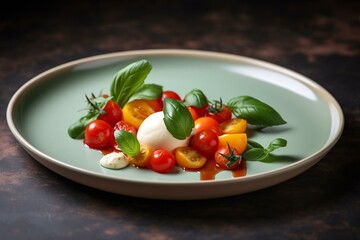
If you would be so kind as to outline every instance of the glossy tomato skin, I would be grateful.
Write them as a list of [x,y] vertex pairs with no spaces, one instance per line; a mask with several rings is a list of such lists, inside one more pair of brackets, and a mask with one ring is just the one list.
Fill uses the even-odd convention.
[[223,134],[229,134],[244,133],[246,132],[247,124],[247,120],[239,118],[234,118],[220,124]]
[[194,121],[199,118],[199,116],[197,112],[196,107],[192,106],[189,106],[187,107]]
[[162,99],[169,98],[181,101],[182,100],[180,96],[175,92],[170,90],[166,90],[168,91],[163,91],[162,95]]
[[192,147],[196,150],[202,155],[209,159],[210,158],[212,157],[217,150],[219,145],[219,139],[216,133],[211,130],[205,130],[198,133],[197,133],[191,138],[190,145]]
[[221,111],[217,113],[214,113],[210,111],[207,111],[206,116],[210,117],[216,120],[217,122],[222,123],[231,119],[232,117],[232,113],[231,109],[224,105],[222,105]]
[[115,131],[119,130],[123,130],[131,132],[136,136],[137,134],[137,128],[131,124],[123,120],[122,120],[118,122],[117,122],[114,127],[110,139],[111,147],[112,145],[115,150],[121,151],[121,150],[115,140],[114,133]]
[[152,170],[159,173],[167,173],[172,171],[175,165],[175,159],[174,155],[170,152],[164,149],[156,149],[151,155],[148,163],[148,167]]
[[103,110],[105,111],[105,114],[100,114],[98,118],[99,119],[106,121],[109,125],[113,127],[117,122],[121,120],[123,115],[121,107],[114,101],[113,100],[109,100],[106,104]]
[[219,123],[214,119],[213,118],[204,116],[205,117],[200,117],[194,121],[195,125],[194,127],[195,133],[198,133],[202,131],[209,130],[214,131],[218,136],[222,134],[222,131]]
[[168,90],[164,91],[163,90],[162,96],[157,99],[158,104],[161,106],[161,111],[163,108],[164,104],[164,100],[165,98],[169,98],[177,100],[182,101],[181,97],[174,91]]
[[206,104],[202,107],[197,107],[193,106],[195,111],[196,111],[196,112],[198,116],[198,117],[202,117],[206,115],[208,106],[210,105],[208,104]]
[[[235,148],[230,148],[230,150],[228,146],[224,147],[220,147],[215,153],[214,156],[214,160],[217,166],[222,169],[233,169],[239,167],[241,162],[241,156]],[[230,161],[231,163],[229,164],[229,160],[225,157],[221,155],[221,154],[232,157],[233,161]],[[230,152],[231,150],[232,152],[232,153]]]
[[228,145],[232,146],[231,147],[236,149],[239,154],[241,154],[246,150],[247,144],[247,137],[246,133],[241,133],[237,134],[223,134],[219,136],[219,148],[221,147],[225,147]]
[[98,119],[88,124],[85,130],[84,143],[91,148],[98,149],[105,147],[109,143],[111,139],[111,137],[112,133],[113,135],[112,128],[107,122]]

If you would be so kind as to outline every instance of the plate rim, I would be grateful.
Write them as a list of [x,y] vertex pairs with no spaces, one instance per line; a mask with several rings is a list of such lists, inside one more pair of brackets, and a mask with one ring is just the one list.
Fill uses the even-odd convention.
[[[11,98],[8,104],[6,113],[7,123],[12,133],[23,148],[33,157],[42,164],[44,164],[39,158],[66,169],[90,176],[100,178],[111,180],[145,184],[168,185],[203,185],[223,183],[233,183],[257,180],[264,177],[268,177],[272,175],[283,174],[291,170],[294,170],[302,166],[309,165],[304,171],[322,159],[325,155],[337,142],[342,134],[344,126],[344,115],[339,103],[324,87],[303,75],[287,68],[268,62],[250,57],[221,52],[208,51],[204,50],[178,49],[145,49],[141,50],[134,50],[108,53],[91,56],[67,62],[49,69],[35,76],[23,84],[14,94]],[[119,59],[122,57],[139,56],[193,56],[199,58],[213,59],[231,61],[238,63],[242,62],[266,68],[286,75],[304,84],[315,92],[326,101],[327,104],[333,106],[339,121],[336,127],[336,131],[329,135],[327,142],[318,151],[307,157],[282,167],[272,170],[238,178],[220,179],[216,179],[212,181],[178,181],[148,180],[148,181],[112,176],[83,169],[60,161],[42,152],[36,148],[21,135],[17,128],[13,118],[13,111],[20,96],[35,85],[43,82],[55,75],[83,64],[109,59]]]

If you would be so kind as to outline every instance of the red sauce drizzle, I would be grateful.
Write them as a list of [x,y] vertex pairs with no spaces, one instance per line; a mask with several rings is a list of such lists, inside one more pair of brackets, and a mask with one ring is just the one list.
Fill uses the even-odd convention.
[[218,167],[212,159],[209,159],[203,167],[197,170],[200,174],[200,180],[214,180],[216,174],[222,171],[231,171],[233,177],[241,177],[246,175],[246,165],[244,160],[242,160],[240,166],[234,169],[229,170],[225,170]]
[[[213,159],[209,159],[203,167],[199,169],[184,169],[185,171],[194,172],[199,172],[200,174],[200,180],[214,180],[217,173],[224,171],[231,171],[234,178],[246,176],[246,162],[243,158],[242,160],[239,167],[229,170],[225,170],[221,168],[218,167]],[[110,148],[104,148],[98,150],[104,155],[108,154],[114,151],[114,149]]]

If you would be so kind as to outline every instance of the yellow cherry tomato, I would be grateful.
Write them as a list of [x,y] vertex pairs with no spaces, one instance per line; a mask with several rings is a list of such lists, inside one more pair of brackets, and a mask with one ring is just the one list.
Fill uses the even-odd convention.
[[155,111],[147,101],[142,99],[139,99],[132,101],[125,104],[122,110],[123,114],[123,120],[133,125],[138,129],[142,122],[150,115],[154,113],[155,113]]
[[245,150],[247,145],[247,135],[244,133],[238,133],[236,134],[224,134],[219,136],[219,148],[228,146],[226,145],[229,144],[230,146],[235,148],[238,152],[238,154],[242,154]]
[[140,152],[134,157],[129,156],[129,160],[130,164],[139,167],[146,167],[148,164],[151,154],[151,150],[149,146],[145,145],[141,145],[140,150]]
[[226,134],[244,133],[246,130],[247,125],[247,121],[244,119],[238,118],[234,118],[224,122],[220,124],[223,133]]
[[194,169],[201,168],[206,163],[207,159],[191,147],[179,147],[175,149],[175,155],[176,163],[181,167],[189,169]]

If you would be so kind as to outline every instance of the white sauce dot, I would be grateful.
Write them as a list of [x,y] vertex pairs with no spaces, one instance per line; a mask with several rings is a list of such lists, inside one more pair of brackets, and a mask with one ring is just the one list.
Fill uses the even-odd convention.
[[129,165],[129,161],[127,156],[124,153],[120,152],[113,152],[103,156],[100,160],[100,165],[106,168],[113,169],[119,169],[124,168]]

